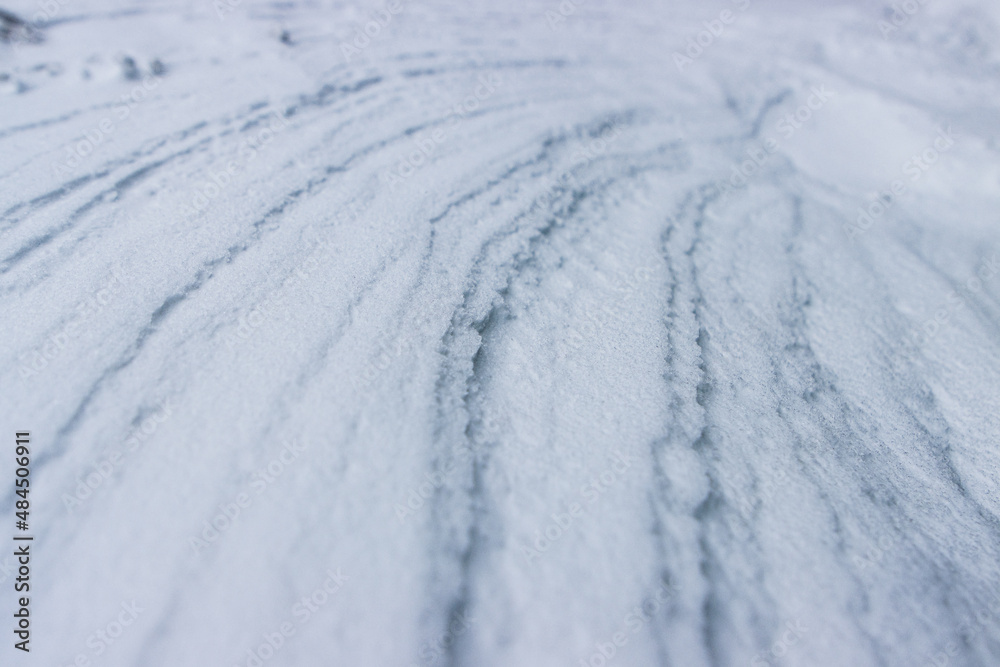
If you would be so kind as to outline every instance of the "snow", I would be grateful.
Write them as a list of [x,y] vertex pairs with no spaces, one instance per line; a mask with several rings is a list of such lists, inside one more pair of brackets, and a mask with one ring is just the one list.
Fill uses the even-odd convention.
[[[3,7],[31,23],[0,44],[0,422],[32,433],[32,654],[4,645],[2,664],[37,665],[652,665],[675,666],[995,665],[1000,659],[1000,494],[998,490],[1000,378],[1000,166],[1000,7],[988,2],[729,2],[428,2],[9,0]],[[0,559],[4,609],[13,607],[11,560]],[[12,517],[16,497],[7,485],[0,515]],[[13,480],[13,456],[3,456],[0,475]]]

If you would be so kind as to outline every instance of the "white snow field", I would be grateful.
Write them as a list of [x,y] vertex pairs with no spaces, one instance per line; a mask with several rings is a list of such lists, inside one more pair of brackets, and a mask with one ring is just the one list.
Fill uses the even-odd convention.
[[[0,497],[2,666],[353,666],[996,667],[1000,656],[1000,4],[951,0],[867,2],[513,0],[280,1],[3,0],[0,36]],[[31,431],[30,654],[14,648],[15,576],[15,431]]]

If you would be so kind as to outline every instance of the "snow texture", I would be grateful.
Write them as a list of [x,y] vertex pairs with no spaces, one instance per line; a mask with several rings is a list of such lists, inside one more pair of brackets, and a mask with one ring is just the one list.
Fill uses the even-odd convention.
[[[1000,4],[951,0],[881,2],[521,0],[256,1],[5,0],[0,33],[0,341],[1,515],[13,533],[13,432],[32,431],[32,653],[23,655],[6,632],[0,665],[201,666],[507,666],[994,667],[1000,663],[1000,217]],[[13,608],[13,559],[3,547],[3,615]]]

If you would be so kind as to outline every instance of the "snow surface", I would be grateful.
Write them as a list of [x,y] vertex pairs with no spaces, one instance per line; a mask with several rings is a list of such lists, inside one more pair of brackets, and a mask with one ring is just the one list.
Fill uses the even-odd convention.
[[[1000,6],[992,1],[912,0],[912,16],[877,2],[402,0],[391,2],[7,0],[3,7],[26,19],[0,43],[0,416],[4,436],[32,431],[32,652],[26,657],[5,638],[0,665],[331,665],[994,666],[1000,664],[1000,263]],[[1,516],[13,518],[13,454],[3,449]],[[0,557],[4,614],[14,607],[12,557]]]

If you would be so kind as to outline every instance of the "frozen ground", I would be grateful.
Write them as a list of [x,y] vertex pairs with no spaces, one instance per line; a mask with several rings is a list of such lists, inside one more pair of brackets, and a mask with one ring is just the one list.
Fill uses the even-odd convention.
[[[112,0],[4,0],[29,26],[8,23],[0,53],[0,425],[11,448],[15,429],[32,431],[33,638],[29,657],[4,640],[2,665],[487,666],[606,665],[832,667],[1000,664],[1000,325],[1000,10],[994,2],[928,1],[896,16],[879,3],[773,2],[496,2],[441,0],[372,3],[218,1],[117,3]],[[13,533],[13,456],[4,445],[0,515]],[[14,607],[10,556],[0,559],[4,616]]]

